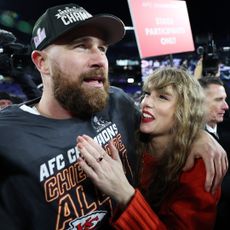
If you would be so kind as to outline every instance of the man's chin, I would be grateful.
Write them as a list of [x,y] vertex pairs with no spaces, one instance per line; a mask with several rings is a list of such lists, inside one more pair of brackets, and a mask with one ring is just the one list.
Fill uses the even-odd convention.
[[72,106],[68,108],[74,114],[78,116],[78,117],[85,118],[89,117],[94,114],[101,111],[106,107],[108,99],[108,92],[103,89],[96,89],[89,91],[83,95],[82,93],[81,98],[75,98],[75,99],[71,104]]

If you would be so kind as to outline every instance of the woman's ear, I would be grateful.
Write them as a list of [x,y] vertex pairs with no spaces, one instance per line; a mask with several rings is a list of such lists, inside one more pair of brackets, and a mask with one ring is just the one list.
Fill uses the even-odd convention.
[[46,53],[42,51],[34,50],[31,55],[32,60],[36,67],[40,72],[41,73],[47,74],[49,73],[49,69],[47,65],[46,58]]

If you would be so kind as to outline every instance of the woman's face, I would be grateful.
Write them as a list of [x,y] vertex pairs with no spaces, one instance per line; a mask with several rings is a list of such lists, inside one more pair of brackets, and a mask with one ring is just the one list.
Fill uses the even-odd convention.
[[154,136],[159,136],[166,135],[170,134],[170,130],[171,130],[175,123],[175,117],[174,115],[176,110],[177,96],[175,92],[173,90],[172,86],[168,86],[163,90],[152,90],[149,92],[145,92],[144,98],[143,99],[141,103],[141,110],[142,114],[140,127],[140,131],[144,133],[153,135]]

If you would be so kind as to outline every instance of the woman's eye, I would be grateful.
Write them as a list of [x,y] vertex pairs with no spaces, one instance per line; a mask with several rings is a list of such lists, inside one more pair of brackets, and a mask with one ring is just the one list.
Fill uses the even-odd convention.
[[150,95],[150,93],[146,92],[142,92],[142,93],[139,98],[139,101],[143,101],[142,100]]
[[150,93],[146,91],[144,91],[142,95],[144,96],[149,95],[150,95]]
[[163,95],[159,95],[159,98],[164,100],[168,100],[167,96]]

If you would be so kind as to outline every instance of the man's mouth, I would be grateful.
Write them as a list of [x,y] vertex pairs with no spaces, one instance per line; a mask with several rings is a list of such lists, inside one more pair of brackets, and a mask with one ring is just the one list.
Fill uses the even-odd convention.
[[104,83],[104,78],[102,77],[89,77],[91,78],[86,78],[83,80],[83,84],[84,83],[89,86],[92,87],[103,87]]

